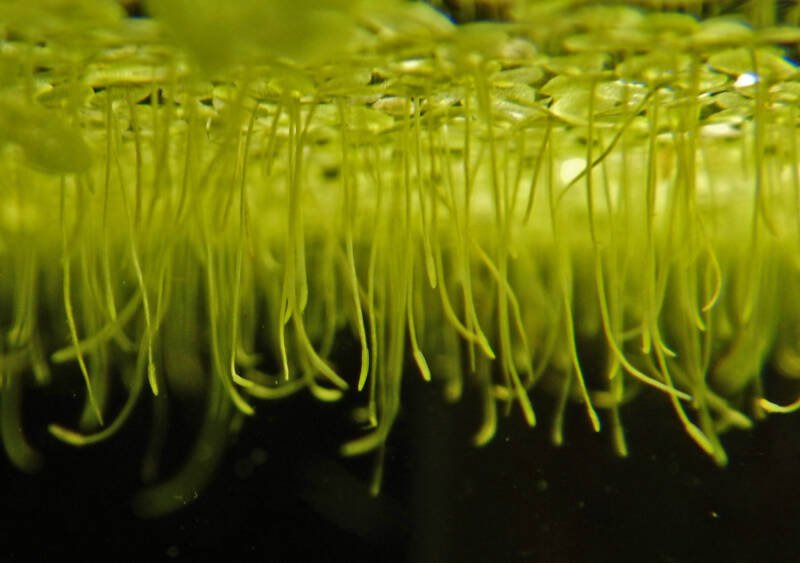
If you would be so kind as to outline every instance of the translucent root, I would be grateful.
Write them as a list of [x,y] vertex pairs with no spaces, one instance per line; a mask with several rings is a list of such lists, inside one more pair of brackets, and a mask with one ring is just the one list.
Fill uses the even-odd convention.
[[12,463],[24,472],[31,473],[37,471],[42,465],[41,455],[28,443],[23,431],[22,416],[23,398],[22,373],[6,373],[2,379],[2,394],[0,394],[0,435],[7,454]]
[[758,406],[768,413],[789,414],[800,410],[800,397],[793,402],[786,405],[780,405],[764,398],[760,398],[755,402]]
[[[94,394],[93,388],[86,364],[82,353],[79,347],[79,339],[71,301],[71,287],[70,260],[67,254],[65,233],[61,232],[64,239],[64,246],[62,260],[63,288],[63,302],[71,339],[88,394],[88,399],[98,421],[102,426],[103,420],[101,411]],[[64,183],[62,179],[62,214],[63,216]]]
[[246,378],[234,373],[233,377],[234,383],[240,386],[250,395],[256,398],[267,400],[284,398],[293,395],[304,387],[306,383],[303,379],[294,379],[276,386],[271,386],[260,383],[256,381],[270,379],[270,376],[256,369],[250,369],[245,372]]
[[174,511],[196,500],[208,484],[225,451],[225,446],[228,439],[230,421],[233,414],[232,403],[219,378],[212,378],[209,393],[205,419],[190,454],[183,465],[174,476],[163,482],[147,488],[136,495],[132,504],[135,514],[145,518],[154,518]]
[[476,373],[479,380],[479,386],[482,398],[483,408],[483,421],[479,429],[473,437],[473,444],[480,447],[489,443],[495,435],[497,428],[497,406],[488,368],[489,365],[487,359],[480,359],[477,368]]
[[107,324],[93,335],[78,342],[77,346],[74,345],[62,348],[54,352],[50,357],[51,361],[56,364],[68,362],[76,359],[78,353],[87,354],[93,352],[113,339],[117,334],[121,333],[123,328],[133,317],[141,301],[142,294],[138,290],[136,293],[120,312],[116,316],[116,318]]
[[117,433],[124,425],[137,405],[145,380],[145,368],[146,348],[144,344],[140,349],[137,359],[133,384],[125,403],[116,418],[107,426],[95,433],[85,434],[55,423],[49,425],[48,430],[54,437],[73,446],[84,447],[107,440]]

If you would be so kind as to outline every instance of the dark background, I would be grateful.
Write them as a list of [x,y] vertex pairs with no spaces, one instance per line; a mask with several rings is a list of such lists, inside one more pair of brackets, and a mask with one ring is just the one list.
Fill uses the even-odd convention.
[[[608,432],[593,434],[580,405],[570,406],[564,447],[556,448],[549,441],[550,398],[534,394],[541,428],[527,429],[516,411],[503,421],[494,442],[479,450],[469,440],[478,424],[478,402],[473,389],[457,405],[446,405],[435,384],[426,384],[409,372],[404,387],[404,406],[388,445],[383,493],[375,500],[367,493],[373,457],[342,459],[336,451],[342,442],[357,435],[346,404],[323,405],[306,395],[258,405],[258,415],[247,423],[228,450],[209,488],[183,510],[156,520],[141,520],[132,513],[131,500],[140,487],[139,468],[150,430],[150,403],[145,400],[124,431],[110,442],[81,450],[56,443],[44,433],[32,432],[32,438],[44,451],[46,467],[37,475],[24,475],[2,460],[0,535],[1,561],[56,561],[74,553],[86,561],[203,561],[211,557],[223,561],[487,561],[578,562],[798,561],[796,535],[800,523],[800,416],[773,416],[752,431],[727,433],[723,440],[732,461],[724,470],[717,467],[683,433],[665,398],[655,393],[641,397],[622,410],[631,451],[628,460],[614,456]],[[176,466],[187,449],[192,430],[173,424],[164,464]],[[59,406],[36,396],[25,398],[43,421]]]

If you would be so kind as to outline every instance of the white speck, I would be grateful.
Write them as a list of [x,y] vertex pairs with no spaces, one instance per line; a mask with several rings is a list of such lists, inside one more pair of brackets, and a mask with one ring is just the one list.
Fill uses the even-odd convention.
[[741,131],[735,127],[730,123],[713,123],[701,127],[702,136],[710,138],[732,138],[741,136]]
[[758,77],[756,74],[749,72],[739,75],[733,86],[737,88],[742,88],[754,85],[758,82]]
[[562,162],[560,168],[560,177],[562,182],[567,183],[571,181],[583,171],[586,165],[586,159],[580,158],[569,158]]

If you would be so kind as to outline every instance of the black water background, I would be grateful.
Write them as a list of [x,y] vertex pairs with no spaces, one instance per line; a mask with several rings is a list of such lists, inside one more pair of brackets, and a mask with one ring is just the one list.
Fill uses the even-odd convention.
[[[471,389],[458,405],[446,405],[437,386],[421,382],[415,373],[408,373],[404,387],[404,406],[387,448],[383,493],[375,500],[367,494],[373,456],[343,460],[337,447],[358,433],[347,414],[349,405],[324,405],[305,395],[258,405],[258,416],[248,421],[228,451],[209,488],[180,512],[152,521],[135,517],[129,504],[139,487],[140,463],[150,431],[150,406],[145,401],[122,433],[107,444],[78,450],[33,433],[44,451],[46,466],[37,475],[23,475],[4,460],[0,464],[0,561],[57,561],[75,553],[85,561],[527,561],[544,563],[614,561],[797,561],[795,536],[800,527],[800,416],[774,416],[749,431],[731,431],[723,437],[731,460],[728,468],[717,468],[684,434],[664,397],[648,393],[622,410],[631,452],[628,459],[619,459],[612,451],[609,432],[593,434],[581,405],[570,406],[564,446],[557,448],[548,440],[552,399],[533,394],[541,425],[529,430],[516,410],[502,420],[498,435],[486,448],[474,448],[469,441],[479,422],[477,396]],[[174,413],[165,465],[174,467],[188,448],[191,428],[181,426],[180,413]],[[40,408],[31,424],[59,414],[60,405],[35,396],[26,398]]]

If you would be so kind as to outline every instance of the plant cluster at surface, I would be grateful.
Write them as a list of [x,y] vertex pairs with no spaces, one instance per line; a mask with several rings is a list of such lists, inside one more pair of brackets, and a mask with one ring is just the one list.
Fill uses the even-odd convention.
[[[1,364],[0,435],[10,460],[25,471],[40,465],[22,425],[24,387],[53,384],[69,367],[80,373],[85,407],[77,420],[52,420],[53,436],[80,446],[104,440],[120,429],[141,399],[171,395],[203,401],[206,415],[184,471],[145,491],[139,502],[143,513],[164,513],[206,481],[213,465],[197,461],[220,455],[231,428],[259,402],[307,391],[325,402],[356,392],[364,404],[354,415],[364,432],[342,446],[343,454],[381,453],[400,406],[401,379],[412,373],[441,382],[447,399],[456,401],[467,384],[481,390],[484,418],[473,439],[478,446],[491,440],[500,414],[515,409],[533,426],[539,388],[556,399],[553,440],[561,442],[564,412],[570,402],[580,403],[595,430],[607,425],[618,453],[627,452],[620,408],[648,389],[669,403],[689,436],[720,465],[727,461],[719,436],[730,427],[746,428],[763,413],[796,409],[795,397],[770,397],[767,378],[800,378],[800,169],[798,163],[799,71],[789,56],[800,38],[791,13],[778,17],[774,2],[753,1],[747,13],[728,14],[722,2],[587,3],[562,1],[494,3],[504,21],[457,24],[428,4],[409,2],[163,0],[151,3],[152,18],[127,18],[116,3],[94,0],[0,3],[0,261]],[[334,359],[341,338],[355,339],[354,374]]]

